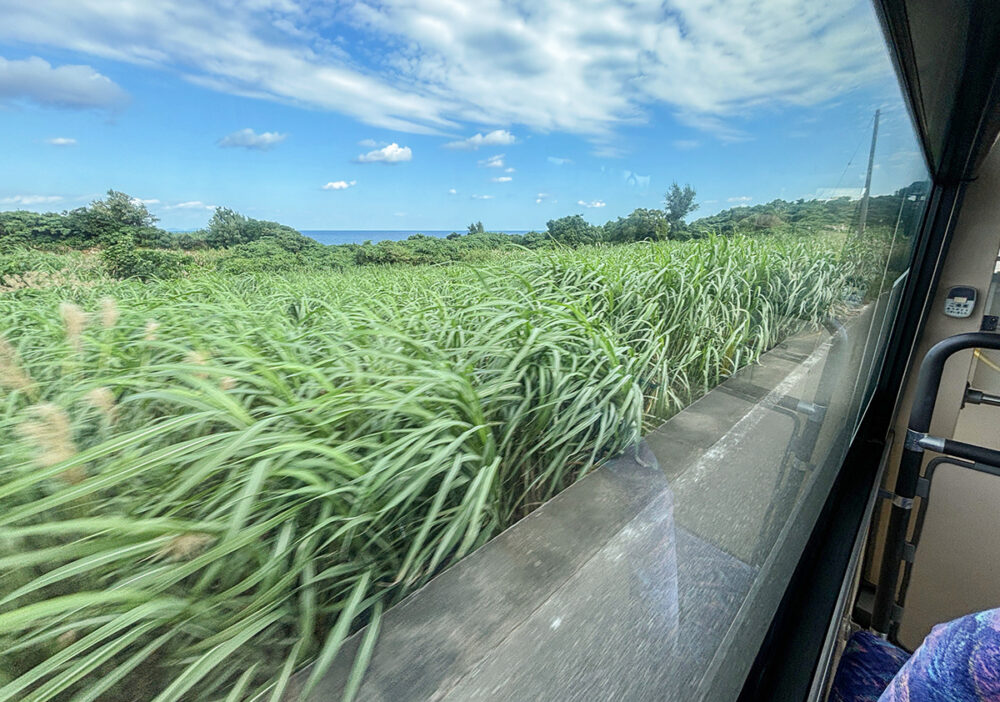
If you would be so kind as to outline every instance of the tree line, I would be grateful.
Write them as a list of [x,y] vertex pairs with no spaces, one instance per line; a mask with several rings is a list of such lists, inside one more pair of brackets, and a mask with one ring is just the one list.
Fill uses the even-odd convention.
[[[194,232],[170,233],[157,226],[157,219],[142,202],[114,189],[88,206],[60,213],[20,211],[0,212],[0,253],[11,247],[58,248],[98,248],[108,272],[118,278],[174,276],[192,263],[186,252],[207,249],[222,250],[212,260],[219,269],[228,272],[263,272],[387,264],[429,264],[479,260],[498,250],[656,241],[777,230],[808,232],[831,227],[850,227],[858,205],[847,197],[829,200],[777,200],[757,206],[735,207],[689,223],[686,218],[698,208],[694,187],[674,183],[665,195],[663,209],[638,208],[626,216],[594,226],[579,213],[548,221],[544,231],[515,234],[489,232],[480,221],[470,225],[466,233],[455,232],[444,238],[416,234],[405,240],[325,246],[281,223],[250,218],[226,207],[216,208],[205,228]],[[869,226],[890,226],[899,218],[920,216],[919,196],[926,191],[926,183],[915,183],[893,194],[870,198]]]

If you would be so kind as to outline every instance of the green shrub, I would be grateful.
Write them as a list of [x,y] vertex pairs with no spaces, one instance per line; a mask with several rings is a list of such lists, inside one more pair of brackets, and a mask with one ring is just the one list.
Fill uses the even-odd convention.
[[66,266],[65,257],[58,254],[17,246],[7,246],[0,249],[0,285],[5,284],[11,276],[20,276],[31,272],[54,273],[60,271]]
[[141,249],[137,247],[134,236],[129,233],[121,236],[101,251],[101,258],[107,272],[112,278],[123,279],[135,278],[143,281],[158,278],[171,278],[182,274],[189,265],[190,259],[180,252],[155,249]]
[[241,244],[230,249],[228,254],[220,258],[216,264],[218,271],[229,274],[262,273],[279,273],[299,271],[312,268],[315,262],[307,259],[295,252],[288,250],[275,241],[258,240],[249,243]]

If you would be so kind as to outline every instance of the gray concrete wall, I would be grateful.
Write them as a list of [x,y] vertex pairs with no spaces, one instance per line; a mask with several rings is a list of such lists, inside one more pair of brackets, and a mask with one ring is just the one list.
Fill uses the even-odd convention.
[[[821,458],[843,452],[850,435],[842,429],[853,414],[854,377],[842,379],[813,451],[791,458],[805,414],[781,408],[816,400],[819,380],[831,360],[829,335],[817,332],[790,339],[652,432],[637,450],[608,463],[386,612],[358,700],[594,700],[724,700],[738,693],[836,471],[819,469]],[[338,701],[365,630],[351,637],[311,700]],[[852,319],[853,340],[834,356],[854,368],[862,362],[873,306]],[[296,686],[303,683],[308,670],[295,677]]]

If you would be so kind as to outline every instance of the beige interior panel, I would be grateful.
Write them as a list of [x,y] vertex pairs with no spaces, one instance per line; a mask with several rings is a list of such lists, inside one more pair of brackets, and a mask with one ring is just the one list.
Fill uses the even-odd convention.
[[1000,606],[1000,540],[993,535],[1000,526],[1000,478],[943,464],[936,472],[924,527],[918,550],[899,634],[899,641],[910,650],[918,646],[933,625],[973,612]]
[[[900,629],[900,641],[909,648],[917,646],[933,625],[966,613],[1000,605],[1000,499],[1000,478],[942,465],[933,482],[930,503],[917,554]],[[1000,153],[995,148],[982,169],[979,179],[969,187],[916,358],[920,360],[931,345],[953,334],[977,330],[985,308],[1000,241]],[[960,410],[966,380],[972,378],[979,383],[987,374],[969,350],[955,355],[946,365],[930,433],[1000,449],[1000,409],[974,405]],[[942,312],[948,288],[962,284],[977,287],[980,301],[970,319],[947,318]],[[897,445],[905,433],[916,374],[913,369],[896,424]],[[890,488],[893,483],[901,447],[896,445],[890,458]],[[982,390],[1000,391],[1000,373],[980,386]],[[988,357],[996,363],[996,353]]]

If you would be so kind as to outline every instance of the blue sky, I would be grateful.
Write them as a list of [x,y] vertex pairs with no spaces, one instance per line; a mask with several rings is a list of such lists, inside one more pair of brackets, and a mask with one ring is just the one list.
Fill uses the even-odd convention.
[[672,180],[690,183],[698,190],[699,216],[740,204],[842,193],[857,196],[863,183],[873,111],[883,109],[873,192],[886,193],[923,176],[922,164],[870,4],[851,0],[805,3],[794,0],[639,0],[625,4],[581,0],[521,1],[395,0],[333,3],[292,0],[209,1],[0,0],[0,154],[0,209],[59,210],[82,206],[112,187],[144,200],[167,228],[190,229],[204,225],[216,205],[305,229],[455,229],[479,219],[490,229],[542,229],[548,219],[578,212],[597,224],[642,207],[658,207]]

